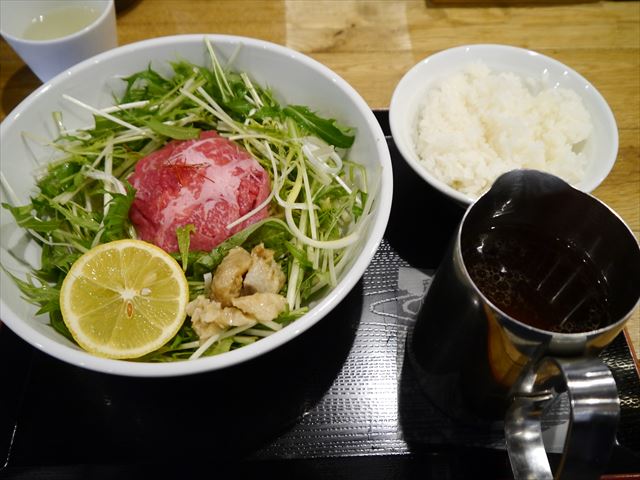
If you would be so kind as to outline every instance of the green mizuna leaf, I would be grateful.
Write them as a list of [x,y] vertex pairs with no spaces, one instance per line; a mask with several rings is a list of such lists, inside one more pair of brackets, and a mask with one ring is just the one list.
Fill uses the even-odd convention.
[[60,227],[62,221],[54,220],[41,220],[32,215],[33,210],[33,206],[29,205],[14,207],[6,203],[2,203],[2,207],[10,211],[19,226],[23,228],[37,231],[43,233],[54,231]]
[[312,112],[308,107],[296,105],[291,105],[283,108],[283,113],[291,118],[311,133],[316,135],[328,143],[340,148],[350,148],[355,140],[355,136],[348,130],[339,128],[336,124],[336,121],[332,119],[325,119]]
[[190,236],[191,233],[195,232],[195,226],[192,224],[185,225],[187,226],[177,228],[176,232],[178,244],[182,265],[183,271],[187,272],[189,258]]
[[129,211],[132,204],[135,199],[135,189],[125,180],[124,184],[128,193],[124,194],[112,193],[107,213],[104,217],[103,222],[103,226],[104,230],[102,238],[104,242],[106,242],[129,237],[129,232],[131,227],[131,223],[129,219]]
[[201,130],[197,128],[189,127],[184,127],[165,124],[154,118],[151,118],[145,122],[153,131],[159,134],[173,139],[184,140],[195,139],[199,137]]

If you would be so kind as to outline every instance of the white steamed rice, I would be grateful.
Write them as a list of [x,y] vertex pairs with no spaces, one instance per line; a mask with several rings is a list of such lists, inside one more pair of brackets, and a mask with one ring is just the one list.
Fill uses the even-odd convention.
[[580,150],[592,129],[590,117],[579,96],[573,91],[563,88],[545,88],[529,79],[525,81],[514,73],[494,73],[483,62],[475,62],[462,71],[451,76],[427,92],[425,100],[419,111],[415,145],[422,164],[437,178],[460,192],[475,198],[487,190],[499,175],[513,169],[524,168],[541,170],[557,175],[573,185],[579,182],[585,173],[586,159]]

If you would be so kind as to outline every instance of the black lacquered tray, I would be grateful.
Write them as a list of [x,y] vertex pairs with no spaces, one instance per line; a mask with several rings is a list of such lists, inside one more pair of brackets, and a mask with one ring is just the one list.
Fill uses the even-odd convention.
[[[477,428],[458,424],[435,409],[417,388],[413,372],[405,358],[405,337],[463,210],[418,179],[403,162],[389,137],[394,169],[394,202],[389,226],[377,254],[358,285],[327,318],[289,344],[258,359],[224,371],[170,379],[132,379],[101,374],[66,365],[28,346],[5,327],[0,328],[0,475],[14,478],[123,478],[209,476],[309,478],[510,478],[511,474],[500,426]],[[640,381],[628,344],[622,334],[601,355],[614,373],[621,397],[621,420],[616,447],[607,471],[612,474],[640,471]],[[387,111],[375,112],[385,132],[389,134]]]

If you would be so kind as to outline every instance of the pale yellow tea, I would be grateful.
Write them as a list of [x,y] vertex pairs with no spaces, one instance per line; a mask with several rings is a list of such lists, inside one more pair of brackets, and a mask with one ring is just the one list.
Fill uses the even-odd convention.
[[29,40],[50,40],[70,35],[81,30],[96,20],[100,14],[100,10],[87,6],[73,6],[52,10],[45,14],[34,17],[24,33],[23,38]]

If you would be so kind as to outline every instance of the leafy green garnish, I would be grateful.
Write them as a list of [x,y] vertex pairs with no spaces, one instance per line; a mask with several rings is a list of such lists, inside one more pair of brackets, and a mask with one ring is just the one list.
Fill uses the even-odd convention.
[[214,344],[204,355],[216,355],[222,353],[228,352],[231,348],[235,338],[231,337],[230,338],[226,338],[219,341]]
[[41,306],[36,314],[59,311],[59,288],[46,282],[37,282],[32,276],[28,276],[26,280],[21,280],[4,269],[5,271],[16,284],[23,295],[23,298],[29,302]]
[[325,119],[310,111],[308,107],[297,105],[291,105],[283,108],[283,113],[293,119],[311,133],[317,136],[330,144],[340,148],[350,148],[356,137],[347,130],[338,128],[334,119]]
[[172,125],[168,125],[161,122],[154,118],[145,121],[145,124],[151,128],[155,132],[159,134],[173,139],[182,140],[186,140],[198,138],[201,131],[200,129],[191,127],[184,127]]
[[151,68],[151,64],[147,69],[136,73],[124,79],[127,84],[126,92],[119,103],[127,103],[147,99],[166,94],[167,90],[172,89],[172,81],[165,79]]
[[42,220],[32,214],[33,209],[31,205],[18,206],[16,207],[6,203],[2,203],[2,207],[9,210],[20,227],[44,233],[54,231],[60,227],[61,222],[56,219],[52,220]]
[[187,272],[189,258],[190,236],[191,233],[195,232],[195,227],[193,224],[189,224],[182,227],[176,228],[176,233],[177,239],[181,260],[183,271]]
[[75,342],[75,340],[65,324],[60,310],[56,310],[51,312],[50,317],[50,323],[53,328],[59,333],[65,337],[70,341]]
[[129,210],[135,198],[135,190],[128,182],[124,181],[124,183],[127,193],[123,194],[113,193],[110,201],[108,210],[103,219],[103,226],[104,232],[102,236],[102,243],[129,237],[128,233],[132,227],[129,218]]

